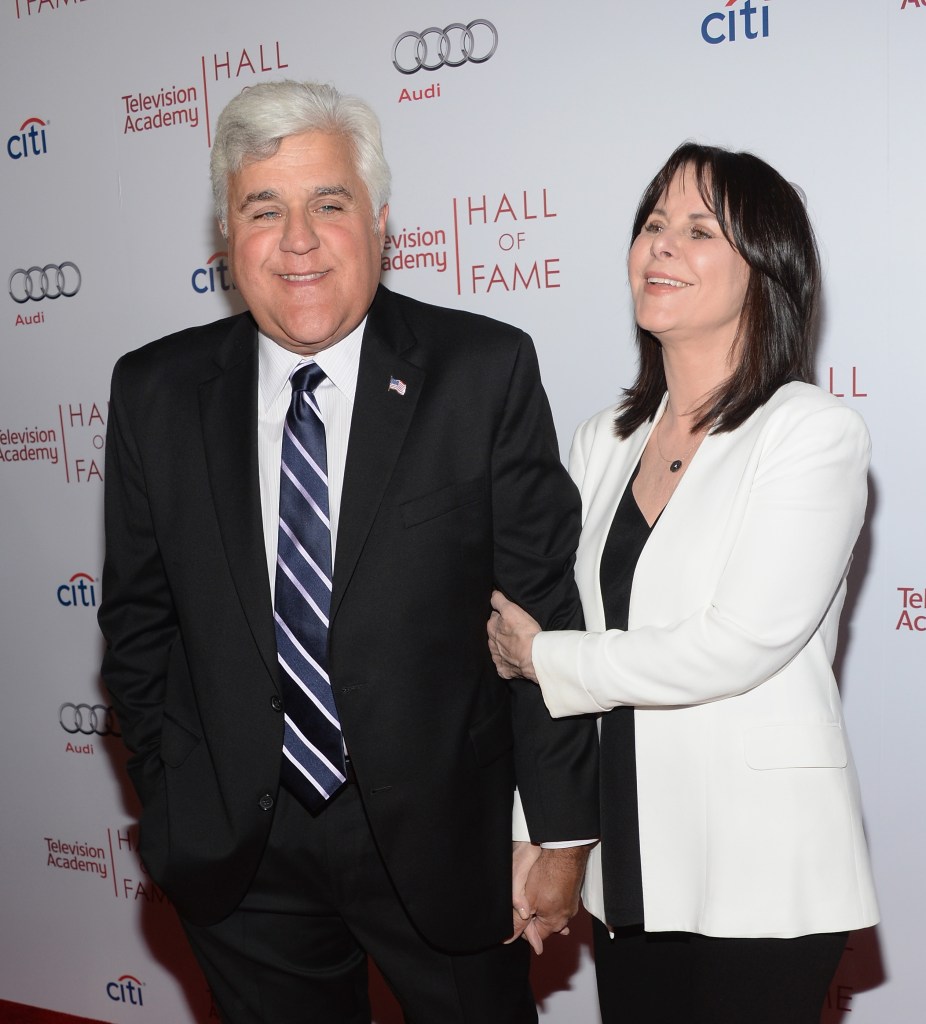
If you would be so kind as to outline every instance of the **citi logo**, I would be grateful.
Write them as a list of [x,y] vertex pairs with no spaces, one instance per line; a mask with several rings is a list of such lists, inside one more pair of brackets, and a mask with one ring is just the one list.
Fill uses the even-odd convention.
[[237,290],[231,279],[231,275],[227,260],[227,251],[217,251],[210,256],[205,266],[195,270],[191,277],[191,284],[194,291],[200,294],[206,294],[211,292]]
[[57,587],[57,599],[59,604],[65,607],[81,607],[85,608],[96,607],[95,579],[87,573],[77,572],[71,576],[69,580]]
[[143,1000],[142,995],[143,983],[133,976],[126,974],[114,981],[109,982],[106,986],[106,993],[112,1001],[135,1006],[143,1006]]
[[714,12],[707,15],[701,23],[701,35],[703,40],[711,45],[726,42],[735,42],[742,39],[751,40],[769,37],[769,0],[761,0],[757,6],[752,0],[746,0],[738,9],[734,9],[740,0],[726,0],[724,12]]
[[36,116],[26,119],[20,127],[18,132],[9,137],[7,144],[7,152],[10,158],[17,160],[33,156],[43,155],[47,153],[46,122]]

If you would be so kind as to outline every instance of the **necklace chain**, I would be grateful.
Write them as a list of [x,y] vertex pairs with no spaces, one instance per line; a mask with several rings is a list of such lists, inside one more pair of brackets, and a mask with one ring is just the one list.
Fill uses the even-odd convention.
[[682,456],[674,459],[670,459],[665,457],[662,451],[659,438],[659,431],[658,426],[654,433],[656,444],[657,452],[661,460],[666,463],[671,473],[676,473],[680,471],[685,462],[696,448],[702,438],[697,435],[689,448],[684,452]]

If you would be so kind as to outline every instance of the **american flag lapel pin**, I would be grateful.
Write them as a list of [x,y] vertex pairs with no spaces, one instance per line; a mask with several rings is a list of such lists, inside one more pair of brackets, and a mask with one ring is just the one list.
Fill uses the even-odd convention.
[[387,390],[392,391],[401,396],[405,395],[407,387],[405,382],[400,379],[391,376]]

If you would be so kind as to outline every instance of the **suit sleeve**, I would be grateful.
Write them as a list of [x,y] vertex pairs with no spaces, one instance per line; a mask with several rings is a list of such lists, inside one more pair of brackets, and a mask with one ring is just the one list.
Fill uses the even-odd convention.
[[[504,593],[530,611],[546,629],[573,629],[581,624],[581,608],[572,570],[580,525],[580,497],[560,461],[555,431],[532,343],[524,335],[511,376],[506,402],[493,450],[492,469],[495,582]],[[516,680],[510,683],[515,735],[515,761],[517,782],[532,841],[543,842],[591,838],[598,835],[597,729],[594,719],[586,716],[555,721],[549,716],[537,687]]]
[[769,430],[738,530],[709,602],[681,621],[620,631],[540,633],[534,640],[532,656],[547,706],[554,716],[605,711],[622,704],[638,707],[688,706],[730,697],[759,685],[788,663],[809,641],[843,586],[853,547],[862,525],[866,503],[870,440],[862,419],[850,409],[836,405],[793,420],[782,416],[776,429]]
[[130,422],[130,408],[123,394],[123,372],[118,363],[113,375],[106,447],[104,513],[105,517],[105,553],[101,604],[97,620],[107,642],[101,672],[116,710],[125,743],[133,753],[127,768],[143,805],[147,803],[160,779],[161,767],[158,755],[168,657],[178,634],[177,620],[152,523],[142,462]]

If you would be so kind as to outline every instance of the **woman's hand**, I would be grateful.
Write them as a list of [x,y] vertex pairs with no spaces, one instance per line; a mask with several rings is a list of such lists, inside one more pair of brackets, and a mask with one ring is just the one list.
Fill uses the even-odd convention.
[[499,675],[503,678],[524,678],[537,683],[531,656],[532,641],[535,635],[540,632],[540,626],[529,614],[508,599],[499,591],[494,591],[491,600],[493,611],[487,624],[490,651]]

